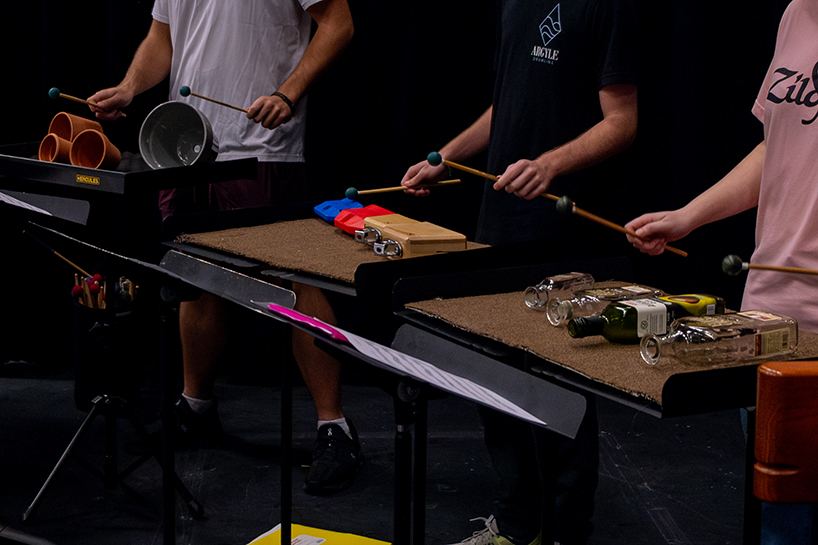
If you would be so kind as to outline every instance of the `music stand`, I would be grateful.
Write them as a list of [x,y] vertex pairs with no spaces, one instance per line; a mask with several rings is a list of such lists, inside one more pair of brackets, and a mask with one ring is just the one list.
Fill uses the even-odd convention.
[[[283,306],[293,308],[296,298],[292,291],[206,263],[195,263],[180,255],[166,263],[164,267],[121,255],[77,239],[53,229],[29,222],[30,226],[58,236],[101,253],[134,269],[141,275],[140,291],[155,296],[160,306],[159,318],[160,328],[160,396],[162,401],[161,420],[161,456],[157,457],[162,468],[163,544],[175,543],[175,515],[174,492],[180,488],[181,481],[175,471],[165,470],[174,467],[174,454],[172,445],[174,384],[170,373],[171,365],[178,364],[172,357],[176,331],[174,325],[178,319],[178,306],[180,302],[197,299],[201,291],[208,291],[257,312],[262,312],[251,302],[251,298],[271,300]],[[282,488],[282,496],[287,495],[286,502],[282,500],[282,512],[285,503],[289,504],[290,489]],[[282,517],[282,526],[289,527],[290,521]],[[93,408],[109,401],[103,398]],[[187,506],[200,506],[194,501]],[[283,443],[290,443],[285,436]]]
[[[315,320],[297,312],[273,307],[267,302],[257,301],[256,305],[278,320],[314,335],[320,347],[341,359],[363,363],[377,371],[394,376],[396,419],[395,494],[393,540],[394,545],[423,545],[425,533],[426,401],[445,392],[467,399],[551,430],[567,437],[574,437],[585,414],[585,399],[580,395],[517,369],[502,365],[467,350],[447,347],[445,352],[438,351],[443,345],[431,337],[415,344],[416,335],[403,335],[400,329],[391,348]],[[416,433],[413,443],[409,425],[414,425]],[[459,364],[464,357],[468,358],[468,365]]]

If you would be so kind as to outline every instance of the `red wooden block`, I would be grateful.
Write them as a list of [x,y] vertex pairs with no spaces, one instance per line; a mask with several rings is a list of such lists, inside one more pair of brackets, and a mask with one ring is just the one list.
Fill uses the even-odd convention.
[[335,217],[334,224],[337,227],[350,234],[354,235],[355,231],[364,228],[364,219],[371,216],[379,216],[392,214],[392,212],[376,205],[369,205],[365,207],[343,210]]
[[789,361],[785,362],[769,362],[759,366],[756,415],[755,454],[753,489],[755,496],[764,501],[775,502],[818,502],[818,361]]

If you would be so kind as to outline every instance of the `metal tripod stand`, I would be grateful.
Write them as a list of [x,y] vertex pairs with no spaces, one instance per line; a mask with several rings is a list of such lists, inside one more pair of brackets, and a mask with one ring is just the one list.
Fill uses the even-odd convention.
[[[152,441],[147,430],[123,398],[105,395],[101,395],[93,398],[91,409],[36,496],[22,517],[24,522],[32,519],[46,492],[79,442],[86,433],[97,416],[103,416],[105,429],[105,445],[102,471],[82,463],[90,472],[98,477],[104,482],[106,489],[112,490],[129,475],[151,457],[155,458],[162,467],[162,460],[158,444]],[[145,444],[149,447],[149,451],[141,456],[121,472],[117,467],[117,450],[116,433],[117,419],[120,415],[126,417]],[[204,514],[203,508],[193,497],[176,472],[172,471],[175,488],[185,502],[193,518],[202,518]]]

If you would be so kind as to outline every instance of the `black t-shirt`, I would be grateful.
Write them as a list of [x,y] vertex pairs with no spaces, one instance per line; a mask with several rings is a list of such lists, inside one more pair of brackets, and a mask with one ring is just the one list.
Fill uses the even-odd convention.
[[[631,0],[501,0],[499,4],[498,37],[496,59],[497,77],[495,85],[488,165],[489,172],[500,174],[511,164],[521,159],[534,159],[549,150],[575,139],[602,119],[598,90],[609,84],[635,84],[637,71],[636,42],[636,12]],[[477,241],[494,245],[549,238],[570,244],[570,238],[593,236],[586,220],[558,214],[553,201],[543,198],[527,201],[503,191],[494,191],[487,182],[478,224]],[[622,176],[622,157],[615,157],[588,169],[556,179],[549,190],[554,196],[568,195],[581,208],[605,217],[605,209],[599,209],[600,205],[610,206]],[[595,224],[594,231],[604,228]]]

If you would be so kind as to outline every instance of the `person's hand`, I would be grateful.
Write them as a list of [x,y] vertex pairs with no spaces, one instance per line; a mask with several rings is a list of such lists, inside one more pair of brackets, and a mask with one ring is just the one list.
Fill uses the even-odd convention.
[[508,167],[505,171],[493,185],[494,190],[502,190],[527,200],[531,200],[547,192],[554,177],[549,164],[542,160],[519,160]]
[[658,255],[663,252],[667,243],[681,239],[692,230],[688,227],[683,213],[678,210],[644,214],[626,224],[625,228],[637,234],[639,238],[630,235],[626,235],[629,242],[640,251],[653,255]]
[[260,124],[265,128],[271,130],[289,121],[292,117],[293,113],[288,105],[279,96],[262,96],[255,100],[248,110],[247,118],[252,120],[256,123]]
[[404,192],[420,197],[424,197],[430,195],[430,188],[421,187],[442,180],[448,172],[448,168],[443,165],[433,166],[424,160],[410,167],[402,179],[400,184],[407,188]]
[[90,110],[94,113],[97,118],[108,121],[116,119],[123,115],[120,110],[130,104],[133,99],[133,94],[124,87],[119,86],[105,89],[99,91],[86,100],[95,104],[97,106],[89,105]]

